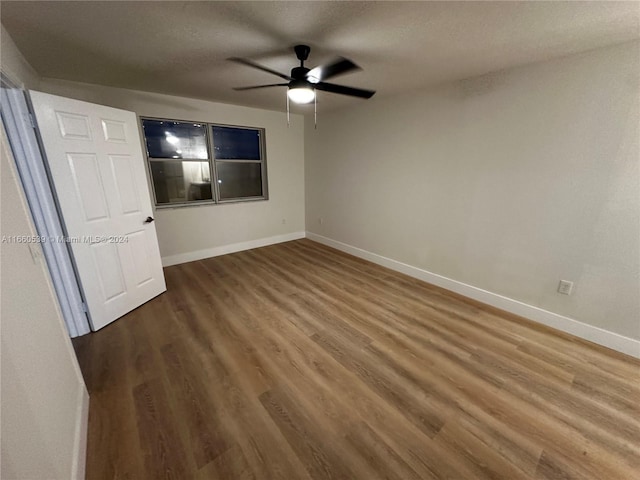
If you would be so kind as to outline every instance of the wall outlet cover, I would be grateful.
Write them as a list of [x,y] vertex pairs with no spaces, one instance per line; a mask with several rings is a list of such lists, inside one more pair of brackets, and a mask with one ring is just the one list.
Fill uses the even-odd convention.
[[572,293],[573,287],[573,282],[565,280],[560,280],[558,287],[558,293],[566,295],[570,295]]

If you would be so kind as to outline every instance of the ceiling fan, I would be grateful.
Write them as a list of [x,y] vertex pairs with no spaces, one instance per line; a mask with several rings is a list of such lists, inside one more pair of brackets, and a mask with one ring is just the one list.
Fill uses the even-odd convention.
[[294,67],[289,75],[281,73],[247,59],[235,57],[229,58],[228,60],[249,66],[275,75],[287,81],[287,83],[281,83],[233,88],[239,91],[282,86],[288,87],[287,96],[294,103],[303,104],[312,102],[316,97],[315,90],[319,90],[339,94],[358,97],[366,99],[370,98],[374,95],[375,91],[343,86],[325,82],[327,79],[360,69],[356,64],[346,58],[340,57],[328,64],[309,69],[303,65],[308,58],[311,48],[306,45],[295,45],[294,50],[300,63],[300,67]]

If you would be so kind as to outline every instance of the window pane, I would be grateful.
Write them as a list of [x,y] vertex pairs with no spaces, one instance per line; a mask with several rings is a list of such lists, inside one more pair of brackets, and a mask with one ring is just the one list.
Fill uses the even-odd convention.
[[214,153],[216,159],[233,159],[260,160],[260,131],[255,129],[247,129],[227,127],[212,126],[213,133]]
[[212,200],[212,195],[209,162],[179,161],[151,161],[151,168],[157,204],[183,203],[193,201]]
[[262,188],[262,180],[261,163],[222,162],[217,162],[217,169],[219,189],[221,199],[227,199],[249,197],[260,197],[263,195]]
[[165,158],[208,159],[206,135],[206,125],[182,122],[151,120],[142,120],[143,126],[149,157],[156,158]]

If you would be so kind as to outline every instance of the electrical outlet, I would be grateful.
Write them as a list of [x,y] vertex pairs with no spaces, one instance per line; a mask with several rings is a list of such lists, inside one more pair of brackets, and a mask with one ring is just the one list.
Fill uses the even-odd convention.
[[573,282],[565,280],[560,280],[558,287],[558,293],[566,295],[570,295],[572,293],[573,287]]
[[323,217],[319,217],[318,219],[318,223],[321,225],[322,225],[324,221]]

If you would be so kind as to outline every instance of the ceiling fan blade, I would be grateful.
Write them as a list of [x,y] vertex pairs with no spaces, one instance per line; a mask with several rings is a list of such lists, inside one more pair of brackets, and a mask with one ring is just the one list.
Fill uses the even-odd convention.
[[280,77],[289,81],[293,79],[290,76],[286,75],[261,65],[247,59],[236,57],[232,57],[227,60],[231,61],[255,68]]
[[316,89],[333,93],[352,96],[369,99],[377,92],[370,90],[361,89],[345,86],[322,82],[320,82],[314,85]]
[[308,80],[312,83],[317,83],[333,77],[357,70],[361,70],[362,69],[350,60],[343,57],[339,57],[329,64],[318,66],[310,70],[306,75]]
[[290,84],[286,83],[280,83],[276,84],[270,84],[253,86],[243,87],[237,87],[233,88],[233,90],[240,91],[256,89],[257,89],[280,86],[287,86]]

